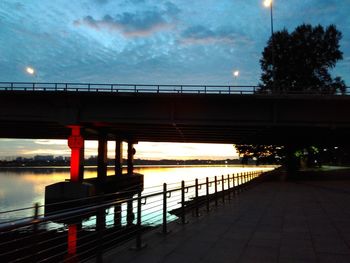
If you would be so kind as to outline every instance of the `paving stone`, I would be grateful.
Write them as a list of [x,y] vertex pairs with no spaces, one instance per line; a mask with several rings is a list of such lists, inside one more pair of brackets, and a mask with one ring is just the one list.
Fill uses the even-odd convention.
[[214,209],[208,215],[204,212],[202,216],[198,218],[188,217],[192,222],[184,226],[171,223],[168,227],[174,231],[165,237],[149,233],[144,238],[150,247],[138,252],[112,250],[104,255],[105,262],[163,263],[212,262],[218,263],[233,262],[243,263],[270,262],[288,263],[293,262],[341,262],[350,262],[350,191],[344,191],[350,188],[350,181],[335,182],[331,181],[296,183],[286,182],[266,182],[241,193],[237,198]]

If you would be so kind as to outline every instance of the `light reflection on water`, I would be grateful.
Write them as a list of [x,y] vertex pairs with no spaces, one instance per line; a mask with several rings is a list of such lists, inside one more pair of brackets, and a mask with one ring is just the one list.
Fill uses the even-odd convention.
[[[69,168],[65,167],[59,167],[55,168],[24,168],[0,169],[0,211],[6,211],[26,207],[30,207],[37,202],[44,205],[44,196],[45,186],[69,179]],[[197,177],[201,182],[206,177],[213,178],[211,177],[237,173],[257,170],[272,169],[263,167],[247,166],[243,167],[239,166],[191,166],[185,167],[136,167],[134,172],[144,174],[144,194],[161,190],[164,182],[169,184],[169,188],[179,187],[181,180],[189,181],[193,182]],[[32,210],[20,211],[17,215],[13,214],[0,214],[0,222],[8,218],[23,216],[32,216]],[[96,168],[86,168],[84,172],[84,178],[96,177]],[[113,166],[108,169],[108,175],[112,175],[114,171]]]

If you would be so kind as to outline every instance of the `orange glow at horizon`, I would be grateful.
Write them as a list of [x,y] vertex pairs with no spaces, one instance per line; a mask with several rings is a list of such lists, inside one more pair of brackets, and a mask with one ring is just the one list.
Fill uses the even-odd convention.
[[[153,142],[139,142],[138,144],[134,145],[136,152],[135,158],[140,159],[148,159],[152,160],[167,159],[187,160],[192,159],[237,159],[238,155],[233,145],[232,144],[186,143],[171,143],[163,142],[165,143]],[[21,149],[20,154],[29,156],[36,155],[54,155],[69,156],[70,150],[67,144],[67,140],[34,140],[34,148]],[[98,144],[97,141],[91,141],[85,140],[85,158],[89,158],[91,156],[97,156],[97,148]],[[115,148],[115,142],[109,140],[108,145],[108,158],[114,158]],[[123,143],[123,157],[126,158],[127,143]]]

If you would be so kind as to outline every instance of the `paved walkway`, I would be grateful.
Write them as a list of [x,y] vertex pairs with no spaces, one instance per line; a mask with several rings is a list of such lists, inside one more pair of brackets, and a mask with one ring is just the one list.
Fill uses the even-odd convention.
[[184,226],[174,224],[172,232],[166,236],[150,232],[144,239],[148,246],[141,251],[119,250],[108,251],[104,256],[104,262],[134,262],[151,263],[164,262],[168,263],[205,262],[327,262],[350,262],[350,181],[327,181],[317,182],[296,183],[286,182],[266,182],[245,191],[229,203],[222,205],[197,219],[191,218],[191,222]]

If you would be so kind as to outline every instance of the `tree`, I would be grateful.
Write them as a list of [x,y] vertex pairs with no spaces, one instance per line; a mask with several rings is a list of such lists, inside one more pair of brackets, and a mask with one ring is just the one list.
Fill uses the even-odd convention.
[[268,42],[262,53],[262,57],[260,61],[262,71],[260,87],[260,92],[272,92],[276,91],[283,92],[295,92],[318,93],[334,94],[339,93],[344,94],[346,87],[344,81],[339,77],[332,78],[329,72],[329,70],[335,67],[337,61],[343,58],[343,54],[339,49],[340,47],[339,42],[342,37],[341,32],[336,29],[336,26],[330,25],[325,29],[320,25],[313,27],[310,25],[304,24],[297,27],[294,31],[290,33],[285,29],[281,31],[275,32]]
[[270,145],[250,145],[245,144],[241,145],[235,145],[236,150],[242,158],[242,164],[247,164],[249,161],[249,159],[255,159],[257,165],[262,164],[275,164],[280,162],[284,154],[283,153],[283,147]]
[[[263,93],[282,92],[295,93],[302,92],[308,93],[343,94],[347,90],[344,81],[338,76],[334,78],[330,75],[329,70],[335,67],[336,63],[343,58],[343,54],[340,50],[339,42],[342,37],[341,32],[336,29],[336,26],[330,25],[325,29],[320,25],[314,27],[310,25],[304,24],[297,27],[293,32],[289,33],[286,29],[275,32],[268,42],[262,53],[262,57],[260,61],[262,72],[259,92]],[[245,162],[251,158],[257,159],[257,163],[262,162],[274,162],[285,163],[294,170],[295,163],[303,157],[305,160],[304,152],[308,155],[307,160],[310,165],[316,154],[313,150],[301,146],[297,149],[291,146],[285,147],[270,145],[235,145],[238,152],[243,158],[242,161]]]

